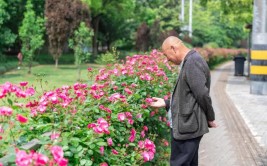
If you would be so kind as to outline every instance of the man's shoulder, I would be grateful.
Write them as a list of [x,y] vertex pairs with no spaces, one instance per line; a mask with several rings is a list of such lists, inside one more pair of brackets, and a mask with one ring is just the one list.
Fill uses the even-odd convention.
[[200,55],[201,54],[196,51],[195,50],[189,58],[190,59],[194,61],[194,60],[197,61],[203,61],[204,60],[202,56]]

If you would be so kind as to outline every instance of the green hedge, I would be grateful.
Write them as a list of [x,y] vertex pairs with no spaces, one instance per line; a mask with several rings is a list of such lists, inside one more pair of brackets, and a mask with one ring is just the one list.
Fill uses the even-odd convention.
[[[1,63],[0,64],[0,74],[4,74],[4,73],[9,71],[13,69],[16,69],[18,66],[18,62],[14,61],[9,61],[11,62]],[[35,66],[39,64],[38,62],[33,62],[32,66]],[[27,65],[25,64],[22,65],[25,67],[27,67]]]
[[14,62],[10,61],[12,62],[0,63],[0,74],[2,74],[17,67],[18,63],[19,62]]
[[222,64],[222,63],[230,60],[233,58],[230,56],[225,57],[223,56],[216,56],[212,57],[207,61],[208,65],[211,70],[213,69],[220,64]]
[[[40,55],[36,55],[35,60],[36,61],[40,64],[54,64],[55,62],[52,56],[53,55],[47,54],[38,54]],[[74,55],[69,53],[70,54],[65,54],[61,55],[61,57],[59,59],[59,64],[74,64]]]

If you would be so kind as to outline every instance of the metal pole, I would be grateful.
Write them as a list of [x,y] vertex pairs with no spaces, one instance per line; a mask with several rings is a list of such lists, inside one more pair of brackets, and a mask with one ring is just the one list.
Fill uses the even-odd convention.
[[194,0],[190,0],[190,4],[189,13],[189,36],[191,39],[192,35],[192,10],[193,2],[192,1]]
[[182,0],[181,3],[181,21],[184,22],[184,0]]
[[252,37],[251,45],[252,44],[251,51],[251,55],[250,74],[250,91],[252,94],[256,94],[267,95],[267,9],[266,11],[267,5],[267,0],[254,0],[253,15]]

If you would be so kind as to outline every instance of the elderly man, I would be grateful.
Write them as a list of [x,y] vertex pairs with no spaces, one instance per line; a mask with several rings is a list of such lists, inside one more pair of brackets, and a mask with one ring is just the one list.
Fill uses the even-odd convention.
[[165,107],[168,113],[171,129],[171,149],[170,166],[193,166],[198,165],[198,150],[200,141],[203,135],[209,131],[208,127],[216,127],[214,111],[212,105],[211,99],[209,95],[210,87],[210,73],[209,68],[205,60],[197,52],[186,47],[180,39],[171,35],[162,43],[162,50],[168,60],[179,66],[180,64],[180,72],[170,100],[165,100],[161,98],[153,97],[154,101],[149,106],[157,108]]

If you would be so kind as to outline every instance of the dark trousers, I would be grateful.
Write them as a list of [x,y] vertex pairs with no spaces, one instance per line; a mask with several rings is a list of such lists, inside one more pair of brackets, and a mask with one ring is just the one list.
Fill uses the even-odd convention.
[[198,152],[199,146],[202,136],[196,138],[185,140],[177,140],[173,138],[173,133],[171,129],[171,150],[170,165],[173,166],[198,166]]

